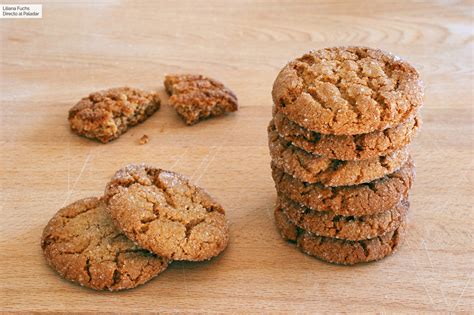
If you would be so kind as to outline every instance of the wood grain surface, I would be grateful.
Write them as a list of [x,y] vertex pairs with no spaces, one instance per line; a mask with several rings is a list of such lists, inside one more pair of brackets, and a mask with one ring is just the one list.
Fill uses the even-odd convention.
[[[209,312],[260,313],[265,312],[363,312],[474,311],[473,184],[473,1],[214,1],[34,1],[43,4],[43,19],[0,19],[1,51],[1,151],[0,311]],[[311,49],[347,44],[364,45],[389,50],[406,58],[420,70],[426,86],[423,129],[410,148],[417,165],[417,179],[411,194],[411,212],[407,242],[397,254],[380,262],[351,267],[333,266],[304,255],[282,240],[275,229],[272,214],[276,195],[270,173],[266,128],[271,115],[271,89],[274,78],[287,61]],[[102,194],[106,183],[115,170],[131,162],[146,162],[187,175],[211,192],[227,209],[231,232],[230,246],[220,257],[204,263],[176,262],[164,273],[149,283],[136,289],[117,293],[91,291],[62,280],[44,261],[39,244],[43,227],[58,209],[79,198]],[[143,124],[132,129],[118,140],[105,145],[76,136],[69,131],[67,110],[82,97],[95,90],[124,85],[159,90],[164,100],[163,108]],[[237,113],[187,127],[168,106],[162,83],[164,74],[176,72],[203,73],[222,80],[238,95],[241,107]],[[137,145],[142,134],[150,135],[150,143]]]

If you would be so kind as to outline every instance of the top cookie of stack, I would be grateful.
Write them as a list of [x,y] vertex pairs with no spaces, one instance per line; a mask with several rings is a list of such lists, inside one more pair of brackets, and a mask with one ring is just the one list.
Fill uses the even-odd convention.
[[[377,49],[361,47],[334,47],[311,52],[288,63],[277,76],[273,88],[273,118],[268,128],[273,175],[279,198],[276,211],[277,223],[284,238],[295,240],[305,252],[331,262],[348,264],[379,259],[395,250],[400,241],[408,207],[408,194],[414,175],[414,166],[406,147],[411,141],[421,125],[421,120],[417,113],[423,102],[423,86],[418,73],[411,65],[397,57]],[[380,224],[380,217],[389,218],[375,230],[362,229],[362,223]],[[331,221],[340,227],[331,230],[327,222],[314,222],[323,218],[335,218]],[[351,232],[341,239],[337,236],[340,229],[350,230],[347,225],[351,226]],[[301,215],[293,216],[295,207],[288,207],[293,203],[299,204]],[[367,248],[369,240],[373,245],[371,250],[358,253],[355,248]],[[286,224],[294,225],[296,230],[291,237],[285,232],[290,230]],[[374,238],[387,239],[390,233],[391,242],[374,242]],[[317,237],[327,238],[323,249]],[[280,223],[285,221],[285,229]]]
[[354,47],[324,49],[309,53],[289,63],[279,74],[275,81],[272,94],[275,105],[293,121],[308,129],[324,134],[345,135],[352,135],[384,130],[402,123],[414,115],[422,104],[423,94],[423,88],[418,73],[411,65],[392,55],[381,51],[368,48]]
[[272,93],[275,109],[275,123],[279,133],[298,146],[308,151],[335,159],[346,160],[366,159],[377,156],[386,155],[407,145],[420,124],[420,119],[415,115],[422,104],[423,88],[418,73],[412,66],[397,57],[379,50],[357,47],[338,47],[311,52],[291,62],[284,67],[275,80]]

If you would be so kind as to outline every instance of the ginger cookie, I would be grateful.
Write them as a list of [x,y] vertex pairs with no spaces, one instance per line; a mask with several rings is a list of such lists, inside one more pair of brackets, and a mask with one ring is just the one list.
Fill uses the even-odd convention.
[[275,127],[279,134],[286,140],[292,142],[292,144],[308,152],[315,154],[322,155],[328,158],[342,160],[358,160],[375,158],[379,156],[386,156],[403,148],[410,143],[420,128],[422,122],[419,116],[410,119],[397,126],[380,131],[357,135],[326,135],[306,129],[300,126],[287,118],[284,114],[274,111],[274,121]]
[[339,186],[352,185],[370,182],[374,180],[396,171],[408,160],[409,154],[406,147],[387,156],[381,156],[367,160],[351,161],[345,161],[330,159],[326,157],[309,153],[293,145],[288,141],[279,136],[272,121],[268,128],[269,145],[270,153],[273,163],[287,173],[307,183],[320,183],[325,186]]
[[405,237],[406,222],[404,219],[397,229],[371,239],[354,241],[338,239],[321,236],[317,236],[301,229],[294,225],[280,208],[275,208],[275,221],[278,229],[283,239],[294,242],[301,251],[324,261],[336,264],[351,265],[379,260],[395,252],[399,248]]
[[200,75],[166,75],[164,83],[167,92],[171,95],[169,101],[170,105],[175,109],[187,125],[192,125],[203,119],[222,115],[228,112],[233,112],[238,110],[238,103],[237,98],[233,92],[227,88],[221,83],[213,79]]
[[131,164],[117,171],[107,186],[105,192],[109,213],[117,226],[131,239],[141,246],[163,257],[175,260],[181,260],[200,261],[209,259],[217,255],[225,249],[229,239],[227,223],[224,210],[221,205],[216,202],[202,189],[190,183],[188,179],[181,175],[142,164],[138,165]]
[[399,226],[404,219],[408,211],[409,203],[407,200],[403,200],[396,206],[390,210],[371,215],[359,216],[345,216],[337,215],[331,211],[316,211],[302,206],[291,200],[282,194],[280,194],[277,203],[277,207],[283,211],[291,222],[300,228],[315,235],[340,239],[355,240],[353,241],[368,239],[381,235],[394,230]]
[[285,66],[278,75],[274,83],[272,93],[275,106],[291,120],[307,129],[324,134],[345,135],[363,134],[375,131],[380,131],[398,125],[413,116],[422,105],[423,101],[423,85],[416,69],[406,62],[395,56],[377,49],[361,47],[333,47],[310,52],[292,61]]
[[79,135],[98,140],[105,143],[117,138],[131,127],[145,120],[160,108],[161,101],[157,93],[149,93],[138,89],[126,87],[122,87],[96,92],[82,99],[73,107],[69,110],[69,121],[71,129]]
[[46,259],[50,266],[66,279],[96,290],[108,290],[112,291],[133,288],[146,282],[165,270],[168,265],[168,260],[139,247],[131,241],[114,225],[107,212],[104,201],[99,198],[86,198],[75,202],[58,211],[45,228],[42,236],[41,245]]
[[351,216],[358,216],[369,215],[386,211],[394,208],[402,199],[406,199],[415,176],[415,168],[411,158],[399,170],[369,183],[350,186],[328,187],[318,184],[311,184],[300,181],[289,175],[272,163],[272,174],[277,192],[285,195],[292,200],[300,204],[317,211],[331,211],[338,215]]

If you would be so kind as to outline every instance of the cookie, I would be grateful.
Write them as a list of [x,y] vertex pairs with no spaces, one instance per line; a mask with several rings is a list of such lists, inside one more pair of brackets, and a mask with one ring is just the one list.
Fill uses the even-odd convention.
[[109,213],[116,224],[128,237],[143,247],[163,257],[175,260],[186,260],[197,261],[209,259],[217,255],[226,248],[228,241],[228,227],[223,207],[217,203],[202,189],[194,185],[181,175],[142,164],[137,166],[132,164],[118,171],[107,185],[105,192]]
[[408,151],[405,147],[399,151],[394,152],[387,156],[381,156],[367,160],[351,161],[345,161],[330,159],[326,157],[309,153],[293,145],[288,141],[279,136],[272,121],[268,128],[269,145],[270,153],[273,163],[287,173],[307,183],[320,183],[325,186],[339,186],[360,184],[369,182],[394,172],[400,168],[408,159],[409,155]]
[[145,120],[160,108],[161,101],[157,93],[150,93],[134,88],[124,87],[106,90],[93,93],[82,99],[74,106],[69,110],[69,121],[72,131],[79,135],[98,140],[105,143],[117,138],[131,127]]
[[377,49],[361,47],[335,47],[310,52],[292,61],[285,66],[278,75],[274,83],[272,93],[275,106],[290,119],[303,127],[323,134],[346,135],[362,134],[382,130],[398,125],[413,116],[422,105],[423,101],[423,86],[418,73],[411,65],[397,57]]
[[272,174],[277,192],[285,195],[292,200],[316,211],[331,211],[338,215],[351,216],[358,216],[369,215],[382,212],[387,211],[395,207],[402,199],[406,199],[415,175],[415,168],[411,157],[398,171],[366,184],[355,185],[351,186],[330,187],[326,187],[320,184],[310,184],[302,182],[289,175],[272,163]]
[[169,261],[137,246],[124,235],[113,223],[107,213],[104,201],[99,198],[86,198],[75,202],[59,210],[46,226],[43,232],[41,243],[44,255],[50,266],[66,279],[96,290],[119,290],[133,288],[146,282],[165,270]]
[[275,127],[279,134],[286,140],[292,142],[292,144],[308,152],[324,156],[328,158],[342,160],[358,160],[375,158],[379,156],[386,156],[403,148],[410,143],[420,128],[422,122],[420,117],[416,116],[397,126],[380,131],[357,135],[326,135],[306,129],[300,126],[287,118],[284,114],[274,111],[274,121]]
[[387,211],[371,215],[359,216],[345,216],[337,215],[331,211],[315,211],[300,205],[281,194],[277,201],[277,207],[283,211],[291,222],[300,228],[316,235],[340,239],[355,240],[355,241],[373,238],[394,230],[400,225],[408,212],[409,204],[407,200],[403,200],[394,208]]
[[397,229],[371,239],[356,241],[344,240],[315,235],[300,229],[290,222],[282,210],[276,207],[275,214],[275,221],[277,226],[283,239],[294,242],[301,251],[324,261],[336,264],[351,265],[379,260],[397,251],[405,237],[406,220],[405,219]]
[[228,89],[221,83],[213,79],[200,75],[167,75],[164,82],[165,88],[170,95],[169,103],[178,113],[187,125],[192,125],[203,119],[222,115],[228,112],[233,112],[238,110],[238,103],[237,98],[233,92]]

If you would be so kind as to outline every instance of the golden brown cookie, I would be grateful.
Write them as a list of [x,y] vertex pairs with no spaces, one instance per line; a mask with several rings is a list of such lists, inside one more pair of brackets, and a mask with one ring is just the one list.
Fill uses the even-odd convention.
[[156,111],[160,108],[160,99],[157,93],[150,93],[134,88],[125,87],[121,88],[114,88],[93,93],[82,99],[73,107],[69,110],[69,121],[71,129],[79,135],[98,140],[105,143],[117,138],[122,134],[128,130],[128,128],[144,121]]
[[307,129],[324,134],[345,135],[363,134],[396,126],[413,116],[422,105],[423,101],[423,86],[418,73],[410,64],[395,56],[377,49],[361,47],[333,47],[310,52],[288,63],[281,71],[274,82],[272,94],[274,103],[288,118]]
[[233,92],[225,87],[223,84],[213,79],[200,75],[167,75],[164,82],[165,88],[170,95],[169,103],[177,112],[188,125],[192,125],[203,119],[222,115],[228,112],[233,112],[238,110],[238,103],[237,98]]
[[330,159],[326,157],[309,153],[293,145],[288,141],[279,136],[274,125],[271,121],[268,130],[270,155],[274,164],[286,172],[302,181],[309,183],[320,183],[325,186],[339,186],[360,184],[369,182],[396,171],[408,160],[409,156],[408,150],[404,148],[387,156],[381,156],[367,160],[349,161],[345,161]]
[[169,261],[135,245],[113,224],[107,213],[104,201],[98,198],[86,198],[75,202],[57,212],[44,229],[42,237],[41,244],[47,262],[64,278],[90,288],[98,290],[109,290],[113,291],[132,288],[144,283],[151,279],[166,269]]
[[403,148],[410,143],[420,128],[422,122],[419,116],[410,119],[397,126],[380,131],[357,135],[326,135],[305,129],[287,118],[284,114],[274,111],[274,121],[275,127],[279,134],[286,140],[292,142],[292,144],[308,152],[324,156],[328,158],[342,160],[354,160],[369,159],[388,155]]
[[300,228],[315,235],[340,239],[355,240],[353,241],[368,239],[381,235],[394,230],[399,226],[404,219],[408,211],[409,203],[407,200],[403,200],[396,206],[392,209],[372,215],[358,216],[347,216],[337,215],[331,211],[316,211],[302,206],[291,200],[282,194],[280,194],[277,203],[277,207],[283,211],[291,222]]
[[331,263],[346,265],[351,265],[379,260],[394,253],[399,248],[405,237],[406,218],[397,229],[371,239],[356,241],[338,239],[314,235],[299,228],[292,223],[280,208],[275,208],[275,221],[278,229],[283,239],[294,242],[301,251],[307,254]]
[[415,175],[415,166],[410,158],[401,169],[380,179],[364,184],[350,186],[328,187],[317,184],[309,184],[298,180],[287,174],[272,163],[272,174],[277,192],[285,195],[294,201],[314,210],[319,211],[331,211],[338,215],[352,216],[358,216],[369,215],[386,211],[394,208],[402,199],[406,199]]
[[105,192],[109,213],[117,226],[121,228],[126,235],[143,247],[163,257],[175,260],[186,260],[197,261],[209,259],[217,255],[225,249],[229,240],[228,229],[224,209],[216,202],[202,189],[194,185],[181,175],[142,164],[137,166],[132,164],[118,171],[107,185]]

